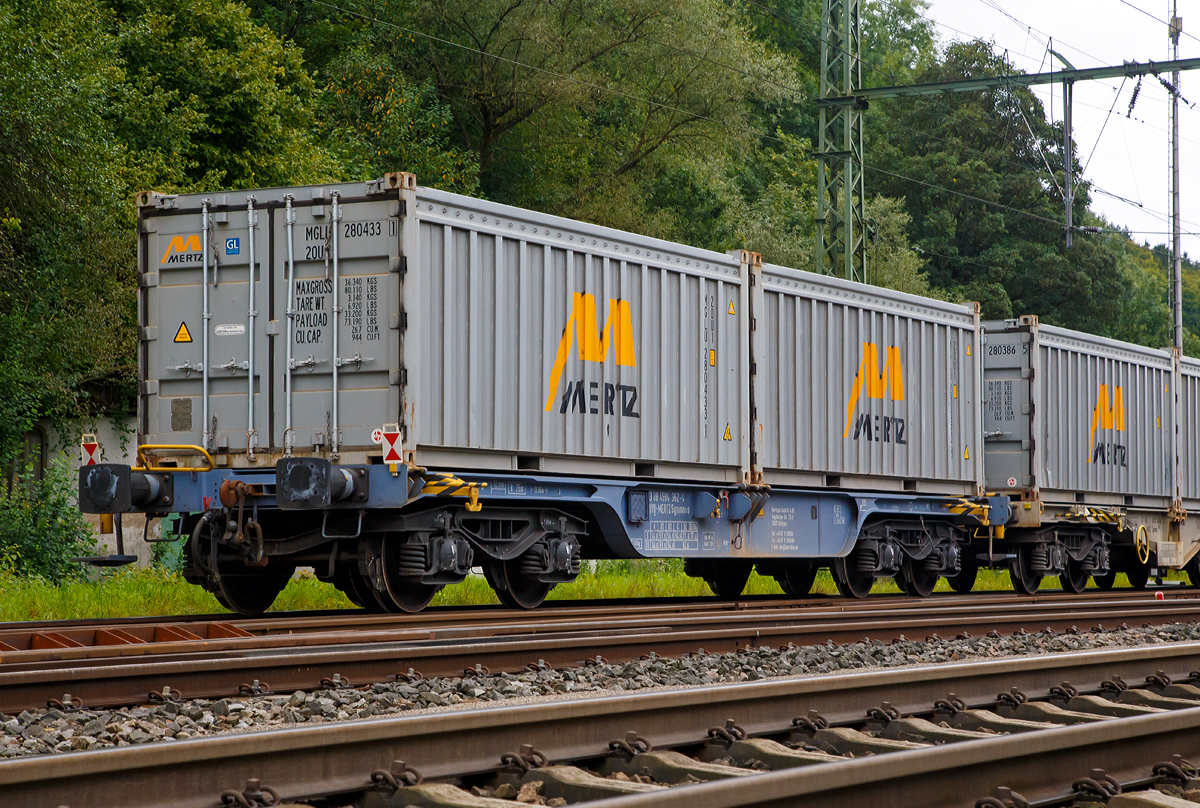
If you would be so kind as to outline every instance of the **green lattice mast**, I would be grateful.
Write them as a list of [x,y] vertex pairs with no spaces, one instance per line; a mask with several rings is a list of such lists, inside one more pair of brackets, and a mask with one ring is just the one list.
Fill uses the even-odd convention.
[[862,112],[866,104],[854,96],[861,85],[860,49],[861,45],[860,0],[823,0],[819,122],[817,190],[817,269],[823,274],[866,282],[862,124]]

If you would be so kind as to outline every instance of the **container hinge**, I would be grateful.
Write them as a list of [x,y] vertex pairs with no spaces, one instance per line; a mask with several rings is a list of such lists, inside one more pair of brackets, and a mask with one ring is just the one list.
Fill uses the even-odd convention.
[[147,272],[141,275],[140,282],[141,288],[150,288],[157,287],[158,283],[159,277],[157,272]]
[[144,395],[157,395],[159,386],[158,380],[143,380],[140,384],[140,392]]
[[142,341],[153,341],[157,339],[158,329],[156,326],[147,326],[141,328],[141,334],[140,336]]
[[408,374],[406,368],[401,367],[397,370],[389,372],[389,384],[393,386],[406,386],[408,383]]
[[147,219],[142,219],[140,225],[141,233],[148,234],[156,233],[158,229],[157,224],[157,220],[153,218],[149,218]]
[[404,254],[399,256],[390,258],[389,263],[389,271],[403,275],[407,273],[408,269],[407,264],[407,258]]
[[752,376],[756,375],[756,363],[751,361],[750,366],[750,373]]
[[389,327],[394,330],[406,330],[408,326],[408,320],[407,313],[403,310],[396,314],[390,315],[389,320]]

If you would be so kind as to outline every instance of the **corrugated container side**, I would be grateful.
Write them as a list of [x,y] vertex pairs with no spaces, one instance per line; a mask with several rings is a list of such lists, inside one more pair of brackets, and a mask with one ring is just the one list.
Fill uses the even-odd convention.
[[[982,460],[979,427],[978,317],[973,306],[956,305],[767,264],[762,269],[761,295],[756,293],[756,376],[755,400],[759,461],[768,484],[851,484],[883,489],[974,493],[982,483]],[[839,481],[826,480],[826,475],[842,476]]]
[[1180,493],[1185,509],[1193,511],[1200,507],[1200,360],[1183,356],[1178,363],[1178,417],[1176,433],[1178,443],[1176,453],[1179,465],[1179,479]]
[[1039,483],[1045,499],[1054,500],[1053,491],[1106,493],[1127,496],[1172,497],[1172,357],[1170,353],[1045,325],[1038,327],[1034,393],[1040,426],[1036,439],[1040,458]]
[[747,270],[742,259],[419,187],[415,204],[415,244],[404,244],[411,262],[403,299],[410,320],[405,346],[412,435],[419,463],[456,462],[470,467],[539,468],[543,470],[626,475],[650,472],[643,464],[670,464],[653,471],[654,475],[737,481],[749,470]]

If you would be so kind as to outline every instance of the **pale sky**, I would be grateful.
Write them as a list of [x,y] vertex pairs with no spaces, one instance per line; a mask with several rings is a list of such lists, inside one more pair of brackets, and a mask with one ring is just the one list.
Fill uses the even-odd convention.
[[[1061,68],[1056,59],[1046,53],[1048,39],[1053,38],[1053,48],[1077,69],[1170,59],[1166,21],[1172,0],[1052,0],[931,0],[926,16],[936,23],[941,43],[979,38],[992,41],[999,52],[1007,50],[1014,65],[1029,73]],[[1073,124],[1079,162],[1087,165],[1083,175],[1098,187],[1138,204],[1123,202],[1093,190],[1091,207],[1116,224],[1131,228],[1137,241],[1169,244],[1169,141],[1168,94],[1153,76],[1146,76],[1130,119],[1125,118],[1136,79],[1077,82],[1074,89]],[[1182,248],[1195,261],[1200,256],[1200,72],[1181,73],[1181,95],[1197,107],[1180,106],[1180,149]],[[1179,59],[1200,58],[1200,14],[1200,0],[1176,0],[1184,25],[1179,47]],[[1056,122],[1063,114],[1061,85],[1033,87]],[[863,76],[866,87],[882,83],[877,77]]]

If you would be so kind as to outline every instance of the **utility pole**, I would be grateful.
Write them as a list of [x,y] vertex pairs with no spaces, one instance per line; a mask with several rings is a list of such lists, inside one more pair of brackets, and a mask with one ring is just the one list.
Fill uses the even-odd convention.
[[862,129],[862,113],[868,103],[855,95],[861,86],[860,0],[823,0],[820,79],[816,225],[817,272],[868,283],[865,260],[864,195]]
[[[1077,227],[1073,224],[1073,202],[1074,194],[1072,120],[1071,111],[1073,86],[1076,81],[1098,80],[1116,77],[1138,77],[1152,74],[1167,86],[1161,74],[1170,70],[1173,74],[1175,86],[1167,88],[1171,94],[1172,150],[1171,154],[1174,273],[1173,293],[1175,345],[1182,348],[1182,314],[1178,152],[1178,91],[1180,71],[1200,69],[1200,58],[1154,63],[1125,62],[1121,65],[1095,68],[1075,69],[1060,55],[1052,51],[1068,69],[1034,74],[1011,74],[910,85],[857,89],[854,95],[864,107],[870,100],[885,98],[935,96],[952,93],[981,91],[1003,87],[1040,85],[1062,82],[1064,91],[1065,223],[1066,247],[1072,246],[1073,232],[1097,232],[1099,228]],[[1173,12],[1171,19],[1170,38],[1176,58],[1182,22]],[[844,106],[848,105],[846,99],[837,99]],[[818,103],[833,104],[822,98]]]
[[[1172,290],[1174,347],[1182,351],[1183,344],[1181,246],[1180,195],[1179,144],[1179,102],[1180,72],[1177,68],[1172,74],[1174,90],[1171,94],[1170,104],[1171,142],[1171,194],[1172,198],[1171,213],[1172,235],[1173,280]],[[1177,61],[1182,22],[1177,12],[1177,0],[1171,0],[1172,6],[1170,15],[1169,36],[1172,61]]]
[[1072,110],[1073,81],[1063,81],[1064,103],[1064,141],[1063,145],[1064,165],[1065,241],[1066,248],[1071,248],[1073,244],[1073,199],[1074,195],[1073,174],[1073,151]]

